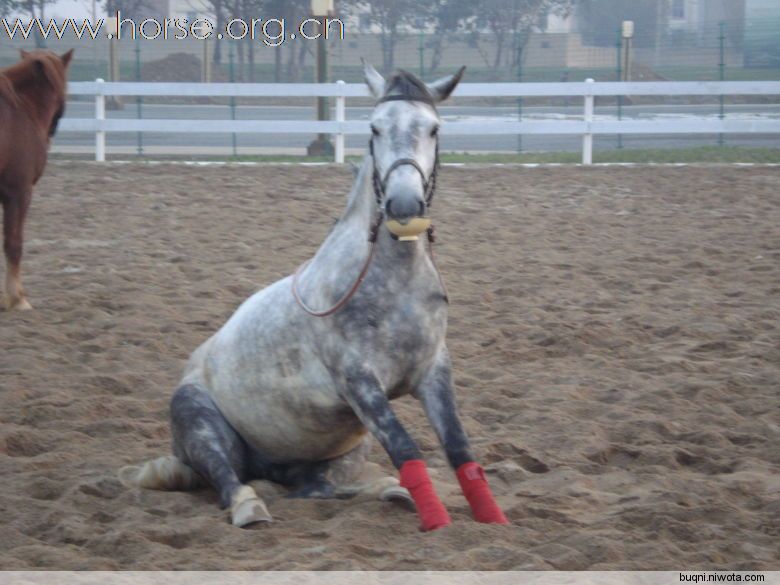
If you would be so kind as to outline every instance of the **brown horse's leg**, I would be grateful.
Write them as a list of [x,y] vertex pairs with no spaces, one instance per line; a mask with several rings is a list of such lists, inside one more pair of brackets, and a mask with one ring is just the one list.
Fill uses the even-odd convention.
[[6,296],[5,301],[7,309],[28,310],[32,308],[26,298],[21,279],[21,262],[23,247],[23,226],[31,198],[31,188],[15,196],[6,197],[3,201],[4,213],[4,249],[6,260]]

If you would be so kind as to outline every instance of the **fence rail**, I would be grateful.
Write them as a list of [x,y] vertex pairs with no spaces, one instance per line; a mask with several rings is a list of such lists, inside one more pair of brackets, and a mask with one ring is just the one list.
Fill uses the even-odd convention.
[[[95,118],[66,118],[59,123],[62,131],[96,133],[95,156],[97,161],[105,161],[105,138],[107,133],[126,132],[213,133],[263,133],[332,134],[336,137],[335,162],[344,162],[344,135],[366,135],[369,131],[368,122],[346,120],[346,99],[370,97],[364,84],[347,84],[341,81],[329,84],[295,84],[171,83],[105,82],[97,80],[93,82],[77,82],[69,84],[69,95],[95,97]],[[454,93],[458,97],[582,97],[584,106],[582,120],[527,120],[492,122],[453,121],[444,126],[443,131],[451,135],[509,135],[536,134],[581,135],[583,139],[583,164],[592,164],[593,135],[603,134],[780,134],[780,120],[757,118],[689,118],[682,120],[595,120],[593,113],[595,96],[755,96],[780,95],[780,81],[720,82],[595,82],[590,79],[585,82],[555,83],[513,83],[461,84]],[[336,97],[336,119],[331,121],[219,120],[105,119],[105,100],[106,96],[289,97]]]

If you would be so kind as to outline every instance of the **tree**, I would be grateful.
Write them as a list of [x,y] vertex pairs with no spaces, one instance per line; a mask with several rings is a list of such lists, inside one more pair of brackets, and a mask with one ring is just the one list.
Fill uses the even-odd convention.
[[[8,13],[21,13],[26,15],[33,19],[38,19],[44,27],[46,26],[45,17],[45,10],[46,6],[55,3],[57,0],[6,0],[8,5]],[[38,32],[34,36],[36,48],[46,48],[46,40],[36,26],[35,28]]]
[[395,52],[399,39],[399,32],[403,25],[412,25],[419,18],[424,18],[428,15],[417,0],[341,0],[340,5],[341,11],[346,15],[358,15],[365,18],[368,26],[376,26],[379,30],[383,61],[382,66],[386,73],[395,68]]
[[624,2],[620,0],[583,0],[579,10],[583,39],[588,43],[599,46],[614,46],[622,21],[631,20],[635,22],[637,33],[634,40],[635,46],[649,46],[654,44],[658,35],[662,35],[665,28],[664,21],[669,18],[667,2],[659,0],[634,0],[630,2]]
[[12,6],[12,2],[9,0],[0,0],[0,18],[4,18],[10,15]]
[[152,3],[147,0],[106,0],[105,3],[107,13],[109,17],[115,16],[118,10],[123,18],[130,18],[137,22],[146,18],[155,16],[149,13],[153,7]]
[[[273,49],[277,55],[276,60],[277,68],[274,76],[281,78],[281,70],[284,53],[287,52],[286,79],[290,81],[302,81],[307,56],[313,55],[313,43],[297,37],[297,41],[289,42],[290,31],[287,31],[288,39],[281,45]],[[273,18],[284,19],[288,26],[292,23],[300,23],[311,15],[311,0],[265,0],[267,7],[264,14],[273,15]]]
[[[516,64],[517,55],[525,48],[532,32],[544,29],[547,16],[553,13],[563,14],[569,12],[576,0],[477,0],[473,3],[476,15],[469,24],[474,44],[481,54],[487,65],[492,69],[495,77],[503,62],[507,49],[512,49],[509,64]],[[491,59],[480,42],[485,31],[489,32],[489,37],[495,45],[495,51]]]
[[473,0],[434,0],[431,4],[428,19],[434,29],[431,43],[432,53],[429,68],[431,74],[435,73],[440,65],[443,54],[444,42],[459,32],[465,30],[468,22],[475,15],[474,4]]

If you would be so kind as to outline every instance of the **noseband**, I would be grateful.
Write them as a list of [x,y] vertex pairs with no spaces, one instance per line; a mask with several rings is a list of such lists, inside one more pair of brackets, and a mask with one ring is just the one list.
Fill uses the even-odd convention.
[[[380,227],[384,219],[385,192],[387,183],[392,172],[402,166],[411,165],[421,176],[424,192],[424,198],[426,209],[431,206],[436,186],[436,181],[440,165],[439,150],[439,138],[437,133],[435,143],[435,154],[434,167],[430,176],[426,178],[425,173],[420,164],[412,158],[401,158],[393,162],[382,178],[376,165],[376,159],[374,155],[374,136],[369,140],[369,151],[372,159],[373,171],[372,177],[374,193],[378,208],[376,218],[370,228],[368,239],[370,247],[368,256],[357,278],[350,289],[329,309],[322,311],[317,311],[308,307],[301,297],[298,291],[298,280],[301,272],[308,265],[309,261],[300,266],[297,271],[293,274],[291,286],[293,295],[298,305],[307,313],[312,316],[321,317],[332,315],[344,306],[352,297],[356,293],[366,276],[374,255],[374,249]],[[446,287],[436,264],[433,252],[433,244],[435,240],[434,229],[432,224],[427,230],[430,257],[442,287],[445,303],[449,301]],[[389,101],[416,101],[428,104],[435,109],[434,100],[421,97],[415,98],[399,95],[384,96],[376,105]]]

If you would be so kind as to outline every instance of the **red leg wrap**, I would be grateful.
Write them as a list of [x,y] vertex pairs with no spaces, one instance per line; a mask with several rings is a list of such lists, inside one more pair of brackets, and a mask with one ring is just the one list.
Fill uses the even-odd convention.
[[424,460],[408,460],[400,467],[400,485],[409,491],[415,503],[421,523],[421,530],[426,531],[435,530],[451,524],[450,516],[438,497],[428,474]]
[[457,469],[456,474],[464,494],[470,505],[475,520],[484,523],[509,524],[508,520],[495,501],[486,479],[484,471],[480,465],[474,462],[470,462],[462,465]]

